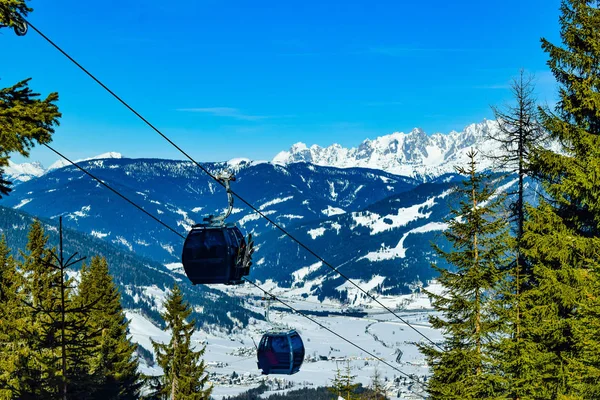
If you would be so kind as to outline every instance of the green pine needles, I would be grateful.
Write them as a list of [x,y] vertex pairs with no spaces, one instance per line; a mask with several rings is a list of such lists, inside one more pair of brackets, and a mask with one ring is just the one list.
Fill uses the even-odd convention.
[[48,238],[41,223],[36,221],[30,229],[27,246],[17,259],[11,257],[3,236],[0,244],[0,400],[23,399],[66,399],[115,400],[138,399],[141,385],[134,345],[128,339],[127,322],[120,304],[120,295],[113,282],[104,259],[93,258],[89,267],[83,266],[81,273],[81,282],[76,291],[73,280],[66,278],[65,263],[58,260],[56,250],[48,248]]
[[502,265],[506,256],[508,233],[507,221],[498,212],[502,204],[502,197],[496,196],[487,175],[477,172],[476,152],[471,150],[468,154],[470,161],[468,168],[457,167],[457,171],[468,178],[455,190],[461,199],[459,208],[452,211],[452,217],[447,221],[449,229],[443,233],[453,247],[453,251],[445,251],[434,245],[436,252],[455,268],[451,270],[432,266],[440,273],[439,282],[444,286],[444,293],[440,295],[428,292],[434,307],[442,315],[430,317],[431,326],[444,332],[443,351],[432,345],[419,345],[434,373],[428,383],[428,391],[432,399],[479,399],[492,397],[499,390],[490,344],[496,325],[496,319],[490,308],[493,292],[502,276]]
[[185,303],[180,288],[175,284],[164,305],[165,311],[161,314],[172,336],[169,343],[162,343],[152,342],[156,354],[157,362],[164,372],[154,398],[174,400],[209,400],[213,386],[208,386],[208,377],[205,370],[205,364],[201,358],[205,351],[205,347],[194,351],[191,337],[194,331],[195,321],[187,321],[192,311],[189,304]]
[[[433,326],[445,332],[444,352],[426,344],[421,346],[433,373],[427,385],[432,399],[516,399],[567,400],[600,399],[600,8],[598,0],[562,0],[560,17],[562,47],[542,39],[542,48],[549,56],[548,64],[560,86],[560,99],[554,111],[542,107],[534,113],[530,81],[521,77],[512,87],[518,105],[505,112],[494,111],[502,120],[504,160],[512,163],[519,177],[517,200],[507,207],[491,196],[492,192],[485,187],[483,175],[476,173],[472,152],[470,168],[458,170],[469,177],[459,191],[464,199],[444,234],[454,247],[449,253],[437,250],[455,269],[438,269],[445,292],[440,295],[430,294],[434,306],[442,315],[431,319]],[[523,185],[526,176],[537,180],[543,188],[542,199],[536,208],[524,202]],[[541,138],[547,135],[562,147],[560,153],[544,147]],[[512,225],[514,236],[509,238],[504,218],[505,213]]]
[[10,186],[11,182],[3,179],[2,175],[10,157],[10,153],[16,152],[28,158],[30,149],[36,144],[43,144],[51,142],[54,131],[54,127],[58,125],[61,115],[56,104],[58,97],[58,93],[52,93],[42,100],[38,98],[39,94],[32,92],[28,85],[30,79],[26,79],[8,88],[0,89],[0,196],[6,195],[11,191]]

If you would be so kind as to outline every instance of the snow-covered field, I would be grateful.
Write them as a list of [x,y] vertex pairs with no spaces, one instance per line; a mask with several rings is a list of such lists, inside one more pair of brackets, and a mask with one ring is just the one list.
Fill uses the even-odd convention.
[[[275,391],[328,385],[333,378],[337,367],[344,368],[349,360],[352,372],[363,385],[368,385],[376,367],[385,381],[391,399],[420,398],[412,392],[421,392],[419,386],[402,374],[413,375],[422,382],[428,370],[415,344],[426,340],[405,324],[376,304],[368,304],[352,308],[366,311],[368,315],[362,318],[343,316],[309,316],[313,319],[363,349],[359,349],[299,314],[280,310],[283,306],[274,301],[269,314],[270,320],[275,322],[255,321],[246,329],[227,334],[216,331],[197,331],[193,337],[198,345],[206,344],[205,360],[214,385],[213,396],[217,400],[246,391],[266,381],[271,389],[270,394]],[[256,365],[255,342],[258,343],[263,333],[272,329],[296,329],[302,336],[306,350],[306,356],[300,372],[291,376],[279,375],[262,376]],[[430,327],[426,319],[430,313],[428,298],[423,294],[415,293],[414,295],[382,297],[378,299],[387,306],[395,308],[401,303],[405,308],[396,313],[432,340],[439,341],[442,335]],[[139,314],[128,310],[127,316],[131,321],[130,330],[133,340],[152,351],[150,339],[165,342],[170,339],[169,334],[160,330]],[[266,305],[260,298],[262,293],[248,285],[235,287],[218,287],[224,291],[242,296],[246,299],[248,308],[261,313],[265,313]],[[297,297],[288,292],[284,300],[298,310],[315,311],[340,311],[340,304],[322,303]],[[149,374],[159,374],[161,370],[143,365],[142,372]],[[375,355],[402,372],[396,370],[376,360]],[[240,377],[232,380],[233,372]],[[271,288],[277,295],[277,288]],[[398,362],[398,352],[402,353]]]

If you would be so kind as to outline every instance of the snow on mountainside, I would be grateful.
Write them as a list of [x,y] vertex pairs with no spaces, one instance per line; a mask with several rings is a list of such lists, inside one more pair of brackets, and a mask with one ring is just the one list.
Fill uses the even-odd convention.
[[29,163],[17,164],[9,160],[8,163],[8,167],[5,166],[4,173],[8,178],[8,180],[14,183],[26,182],[35,177],[39,177],[45,173],[44,167],[38,162]]
[[[118,159],[122,158],[122,154],[115,152],[108,152],[92,157],[73,161],[77,163],[84,161],[94,160],[109,159]],[[67,161],[62,159],[53,163],[46,171],[46,172],[64,167],[72,164]]]
[[[67,161],[63,159],[55,161],[50,167],[46,168],[39,162],[17,164],[10,160],[8,161],[9,165],[4,168],[4,174],[14,185],[31,180],[33,178],[37,178],[45,174],[50,171],[62,168],[71,164]],[[118,159],[122,158],[122,154],[115,152],[109,152],[87,158],[75,160],[76,163],[92,160],[111,159]]]
[[[487,154],[492,153],[498,146],[497,142],[488,139],[488,134],[495,134],[499,131],[497,121],[485,120],[483,122],[469,125],[461,132],[453,131],[447,134],[438,133],[428,136],[423,130],[416,128],[409,133],[398,132],[371,140],[367,139],[356,148],[348,149],[336,144],[323,148],[317,145],[307,146],[303,143],[295,143],[289,151],[283,151],[276,155],[272,161],[276,164],[285,165],[297,162],[305,162],[323,166],[329,166],[341,168],[357,167],[379,169],[394,174],[422,179],[428,179],[453,172],[455,165],[465,163],[467,159],[466,154],[471,146]],[[491,162],[482,159],[482,167],[486,168],[491,166]]]
[[[393,175],[381,171],[362,169],[340,169],[299,164],[282,167],[267,163],[240,163],[208,163],[203,165],[214,173],[233,164],[239,168],[236,174],[235,191],[253,204],[263,213],[283,226],[291,226],[299,222],[308,222],[359,210],[378,200],[412,189],[418,183],[412,179]],[[181,237],[175,235],[113,195],[74,167],[70,166],[48,172],[39,178],[18,185],[10,195],[0,200],[0,204],[51,219],[63,215],[65,225],[152,258],[164,264],[179,262],[181,254]],[[183,234],[208,214],[221,214],[227,203],[224,190],[190,162],[169,160],[122,158],[84,161],[80,165],[119,190],[129,198]],[[230,221],[235,222],[246,232],[252,232],[255,238],[274,229],[257,214],[237,200]]]

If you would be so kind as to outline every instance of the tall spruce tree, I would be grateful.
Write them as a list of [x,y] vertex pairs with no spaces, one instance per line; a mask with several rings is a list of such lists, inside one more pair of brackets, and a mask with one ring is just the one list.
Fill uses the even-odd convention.
[[554,112],[541,108],[541,122],[552,138],[562,144],[563,150],[560,154],[547,149],[540,149],[533,154],[531,170],[541,182],[548,196],[537,208],[528,210],[529,218],[526,223],[523,241],[524,253],[532,262],[534,288],[526,294],[522,337],[530,346],[528,357],[527,395],[539,399],[600,399],[600,284],[599,280],[600,262],[598,251],[600,238],[600,2],[589,0],[563,0],[561,4],[560,31],[563,46],[557,46],[542,38],[542,47],[549,56],[548,64],[560,86],[559,94],[560,98]]
[[522,245],[527,203],[525,188],[525,180],[530,171],[531,157],[534,151],[545,144],[547,136],[538,119],[536,100],[534,96],[534,78],[521,70],[519,76],[513,80],[511,87],[514,103],[504,108],[492,107],[499,127],[498,133],[490,134],[490,138],[500,144],[500,152],[485,155],[496,162],[496,166],[509,173],[517,175],[517,187],[515,191],[507,194],[513,198],[508,202],[509,216],[513,233],[511,243],[511,261],[506,268],[503,285],[499,290],[497,301],[494,308],[499,317],[502,334],[498,336],[495,358],[504,381],[504,385],[510,398],[519,399],[522,390],[524,370],[526,363],[523,359],[527,353],[524,349],[525,344],[521,339],[521,326],[523,303],[522,294],[530,287],[531,267],[522,253]]
[[495,194],[488,175],[477,171],[476,152],[472,150],[468,153],[469,167],[456,167],[457,171],[468,178],[455,190],[461,199],[459,208],[452,210],[452,218],[448,220],[448,230],[443,233],[453,247],[452,251],[447,252],[434,244],[435,251],[450,264],[454,266],[455,271],[432,265],[440,273],[439,280],[445,291],[440,295],[427,292],[435,309],[440,312],[441,316],[431,316],[430,321],[433,327],[442,331],[444,335],[443,351],[432,345],[423,344],[419,346],[432,370],[432,375],[426,386],[432,399],[481,399],[496,396],[499,391],[498,380],[494,371],[489,349],[490,340],[495,331],[495,319],[489,308],[496,288],[501,279],[501,266],[507,251],[508,229],[506,220],[499,213],[504,198]]
[[18,360],[19,355],[18,342],[18,337],[15,327],[19,318],[19,313],[22,306],[20,288],[22,281],[16,268],[16,262],[10,254],[10,250],[6,243],[5,236],[0,237],[0,399],[6,400],[15,398],[14,393],[19,387],[19,380],[15,365]]
[[108,265],[104,258],[93,257],[88,268],[85,264],[82,269],[77,303],[83,306],[93,304],[89,313],[87,322],[91,329],[100,334],[93,340],[94,346],[92,358],[90,362],[91,373],[97,378],[95,388],[90,389],[92,393],[91,399],[106,400],[129,400],[138,399],[141,384],[139,372],[137,372],[138,364],[135,354],[136,346],[128,338],[128,323],[120,302],[120,294],[110,275]]
[[90,399],[90,389],[93,385],[93,377],[88,373],[87,363],[90,358],[92,344],[95,334],[87,323],[87,314],[89,309],[74,303],[72,282],[66,278],[66,267],[74,262],[66,262],[56,250],[47,248],[47,237],[40,222],[35,220],[30,231],[26,252],[20,252],[23,259],[20,267],[24,277],[23,292],[24,296],[22,317],[17,325],[22,348],[28,352],[16,362],[21,388],[16,394],[17,398],[65,399],[69,398]]
[[62,380],[58,342],[60,326],[50,314],[40,311],[58,307],[58,290],[60,279],[58,271],[47,267],[47,263],[52,262],[52,257],[47,247],[48,238],[40,222],[36,220],[32,225],[28,234],[28,242],[24,251],[20,251],[21,261],[19,268],[24,277],[23,293],[25,306],[18,324],[14,327],[18,330],[21,339],[20,347],[23,351],[16,365],[21,387],[16,397],[23,398],[46,398],[50,399],[59,398],[59,390]]
[[213,386],[206,388],[208,380],[204,362],[201,358],[205,352],[205,347],[197,351],[193,350],[191,337],[194,331],[195,321],[185,322],[192,312],[189,304],[185,303],[180,288],[175,284],[165,303],[165,311],[161,314],[168,328],[171,332],[171,341],[167,344],[152,342],[156,355],[158,365],[163,369],[162,383],[159,394],[163,399],[176,400],[208,400]]

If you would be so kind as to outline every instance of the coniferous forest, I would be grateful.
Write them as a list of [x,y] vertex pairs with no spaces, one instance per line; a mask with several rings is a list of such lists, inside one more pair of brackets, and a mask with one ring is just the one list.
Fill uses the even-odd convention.
[[[442,343],[418,344],[431,373],[424,386],[429,399],[600,400],[600,0],[562,0],[560,8],[560,43],[541,38],[541,51],[547,55],[547,65],[558,83],[558,102],[552,107],[537,104],[533,78],[521,71],[512,82],[513,103],[505,107],[493,107],[502,135],[488,138],[501,143],[502,154],[486,154],[472,148],[468,165],[456,165],[456,172],[465,178],[454,186],[454,194],[460,200],[447,219],[448,228],[433,248],[449,267],[433,264],[444,293],[427,292],[436,313],[428,321],[445,335]],[[208,300],[195,297],[176,283],[171,286],[162,313],[148,305],[144,315],[172,334],[170,343],[153,343],[153,352],[131,342],[125,309],[139,306],[119,286],[120,274],[137,274],[109,265],[114,260],[126,260],[128,255],[93,255],[82,260],[64,250],[52,239],[39,220],[30,224],[26,241],[8,228],[23,219],[12,211],[2,210],[4,231],[0,239],[0,400],[25,399],[168,399],[173,400],[210,399],[212,388],[203,356],[207,348],[194,346],[191,336],[197,328],[215,324],[233,330],[233,323],[220,315],[230,311],[246,326],[251,318],[241,313],[242,304],[229,300],[216,315],[206,316],[189,305]],[[61,118],[57,92],[41,97],[30,88],[30,78],[0,89],[0,196],[10,196],[12,183],[2,175],[12,154],[28,157],[33,146],[50,143]],[[327,389],[303,389],[266,398],[276,399],[378,399],[386,397],[379,376],[373,376],[368,389],[358,384],[349,366],[339,370]],[[22,22],[18,18],[33,12],[25,0],[0,0],[0,27],[7,35]],[[484,170],[478,166],[483,158],[492,158],[499,169],[518,176],[516,192],[500,193],[496,184],[497,171]],[[139,358],[162,367],[163,376],[145,377],[139,371]],[[540,184],[535,206],[526,195],[525,177]],[[265,386],[230,399],[254,399],[266,392]],[[112,251],[98,244],[99,253]],[[132,282],[146,277],[131,276]]]

